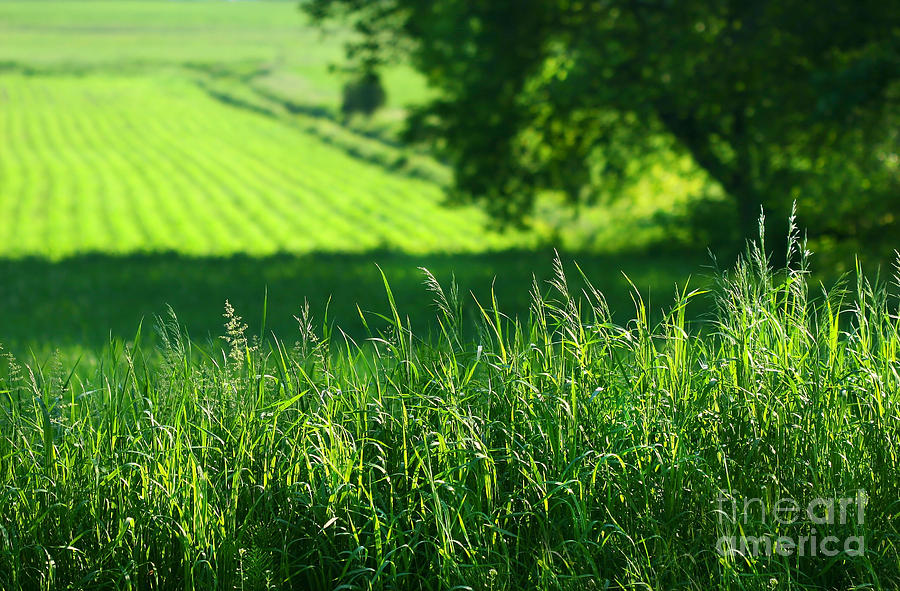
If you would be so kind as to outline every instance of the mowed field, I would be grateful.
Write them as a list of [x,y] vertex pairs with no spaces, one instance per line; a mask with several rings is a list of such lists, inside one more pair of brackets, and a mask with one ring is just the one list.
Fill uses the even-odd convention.
[[488,299],[495,278],[497,295],[511,313],[527,311],[532,277],[549,277],[554,247],[576,249],[572,255],[628,314],[631,288],[621,269],[643,289],[662,287],[667,302],[674,282],[698,273],[705,258],[653,252],[623,257],[610,251],[610,246],[641,247],[663,236],[655,217],[661,209],[677,207],[695,187],[676,171],[658,169],[629,198],[586,211],[579,219],[547,202],[528,231],[496,230],[477,207],[445,207],[443,189],[450,180],[448,169],[421,151],[400,145],[396,138],[407,107],[425,100],[431,92],[412,69],[398,64],[383,72],[389,103],[370,120],[340,120],[343,46],[349,34],[337,25],[323,32],[310,27],[295,2],[0,1],[0,280],[0,340],[15,349],[99,348],[110,338],[129,338],[143,318],[146,322],[172,305],[195,335],[219,334],[225,298],[252,319],[260,317],[267,288],[270,328],[287,332],[296,328],[293,316],[306,298],[317,312],[353,332],[361,328],[358,309],[384,311],[380,266],[391,281],[400,308],[420,309],[430,302],[417,267],[428,266],[444,281],[455,275],[462,289]]
[[88,252],[121,253],[173,250],[189,255],[327,251],[352,253],[381,247],[409,252],[486,250],[515,244],[510,238],[484,231],[484,216],[474,209],[453,210],[440,206],[441,192],[435,184],[407,178],[351,156],[286,123],[223,104],[205,96],[202,90],[178,77],[56,76],[7,75],[0,78],[0,94],[4,103],[0,133],[6,151],[0,167],[0,234],[4,237],[0,254],[8,256],[39,255],[59,257]]
[[[0,189],[0,256],[44,255],[56,258],[86,252],[121,253],[170,250],[192,255],[321,251],[356,252],[378,247],[403,251],[475,251],[511,245],[481,231],[485,219],[474,210],[452,211],[439,206],[440,190],[432,183],[417,182],[367,162],[298,128],[298,121],[263,111],[259,104],[237,104],[219,89],[212,93],[204,67],[227,73],[255,68],[269,72],[280,55],[291,55],[291,63],[280,66],[275,80],[303,80],[312,91],[298,94],[307,105],[324,111],[337,105],[341,77],[328,74],[328,66],[340,57],[340,34],[323,43],[321,34],[306,27],[296,3],[154,2],[0,3],[0,62],[7,63],[0,84],[3,113],[0,141],[4,147]],[[270,76],[255,72],[264,87]],[[247,91],[232,83],[230,93]]]

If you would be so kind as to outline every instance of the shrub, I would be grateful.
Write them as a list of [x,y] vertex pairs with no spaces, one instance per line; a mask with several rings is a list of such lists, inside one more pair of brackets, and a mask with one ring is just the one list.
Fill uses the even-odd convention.
[[378,74],[369,72],[361,75],[344,85],[341,111],[346,119],[355,114],[361,114],[367,117],[372,115],[386,103],[386,94]]

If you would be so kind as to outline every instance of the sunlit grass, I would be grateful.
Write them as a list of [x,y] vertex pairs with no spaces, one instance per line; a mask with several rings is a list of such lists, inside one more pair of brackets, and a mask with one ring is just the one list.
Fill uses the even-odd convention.
[[[833,589],[892,588],[900,584],[900,481],[897,476],[900,435],[900,321],[886,285],[869,283],[861,273],[847,288],[822,292],[807,279],[806,256],[792,241],[790,268],[774,273],[756,248],[719,280],[714,314],[698,324],[684,320],[697,291],[679,290],[669,313],[655,324],[637,295],[633,320],[614,323],[599,291],[572,292],[562,267],[550,286],[537,286],[528,318],[507,319],[490,298],[480,302],[477,337],[466,336],[459,311],[461,294],[426,275],[439,329],[427,337],[410,331],[407,316],[427,311],[398,309],[386,282],[387,328],[358,343],[314,322],[300,310],[295,334],[252,335],[231,312],[220,344],[187,340],[173,315],[159,321],[160,348],[146,349],[139,333],[128,346],[111,345],[99,366],[89,371],[12,359],[0,371],[0,584],[6,588],[334,589],[431,588]],[[861,489],[869,495],[864,522],[819,526],[820,534],[865,536],[865,555],[761,557],[717,555],[716,540],[737,528],[721,518],[715,502],[722,492],[771,504],[781,498],[845,497]],[[743,534],[793,535],[803,528],[757,519],[743,524]]]
[[280,252],[357,252],[379,248],[410,252],[473,252],[529,243],[485,229],[486,216],[472,208],[451,210],[441,206],[441,189],[432,183],[408,178],[354,156],[284,122],[216,102],[181,77],[78,76],[0,76],[0,89],[9,103],[23,108],[4,109],[0,117],[0,142],[12,148],[0,164],[0,256],[45,255],[59,257],[85,252],[115,253],[173,251],[189,255],[244,253],[258,255]]

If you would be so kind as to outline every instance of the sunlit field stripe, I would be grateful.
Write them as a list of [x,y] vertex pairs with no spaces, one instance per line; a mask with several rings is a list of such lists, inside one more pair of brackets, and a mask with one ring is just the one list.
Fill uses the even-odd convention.
[[145,142],[130,128],[124,125],[120,117],[119,98],[117,91],[122,91],[114,86],[108,95],[104,94],[105,103],[102,109],[90,110],[91,126],[96,131],[95,144],[91,152],[94,161],[101,155],[102,159],[115,163],[117,180],[123,184],[102,197],[122,203],[139,222],[144,231],[142,241],[134,244],[123,244],[117,245],[122,251],[162,249],[166,247],[162,242],[172,221],[167,216],[167,205],[172,201],[159,194],[159,189],[152,186],[149,181],[162,175],[147,175],[142,166],[135,166],[136,159],[140,159]]
[[[86,144],[103,145],[108,140],[102,129],[98,127],[99,119],[93,114],[99,110],[91,106],[84,109],[67,111],[63,118],[72,123],[64,145],[59,149],[67,155],[78,154],[73,173],[79,163],[81,172],[95,179],[99,184],[79,196],[86,215],[76,222],[76,228],[80,228],[82,244],[80,250],[102,250],[105,244],[112,244],[116,250],[129,250],[149,239],[149,233],[136,217],[127,197],[130,187],[128,176],[118,169],[115,159],[110,159],[106,153],[102,159],[88,157],[90,152],[84,149]],[[84,102],[76,86],[66,96],[71,103]],[[100,216],[89,214],[93,211],[99,212]],[[65,90],[71,90],[68,83]]]
[[234,211],[227,198],[222,196],[215,179],[208,176],[198,176],[195,169],[198,159],[192,154],[192,150],[180,147],[184,136],[174,135],[154,117],[141,121],[140,129],[154,141],[148,142],[147,151],[152,151],[163,161],[177,187],[173,196],[186,206],[179,212],[186,218],[186,222],[206,226],[212,247],[217,252],[236,252],[247,245],[239,211]]
[[210,164],[217,170],[221,169],[227,172],[226,178],[234,181],[225,184],[234,188],[235,198],[240,200],[240,206],[245,209],[261,223],[276,241],[278,250],[303,250],[315,243],[310,240],[322,227],[328,227],[333,220],[328,208],[322,206],[315,220],[304,214],[304,209],[300,203],[300,195],[290,193],[297,188],[286,184],[268,174],[270,167],[268,163],[260,163],[249,157],[243,146],[247,140],[246,136],[235,137],[229,134],[227,126],[220,124],[219,119],[227,121],[228,117],[213,117],[193,121],[201,127],[196,131],[197,137],[214,146],[209,155]]
[[411,252],[480,250],[486,244],[503,244],[503,240],[482,229],[483,214],[472,210],[449,210],[439,206],[440,190],[429,183],[397,175],[374,164],[355,159],[340,149],[276,120],[215,102],[184,80],[108,76],[66,77],[18,77],[12,82],[22,96],[10,96],[10,102],[35,107],[8,115],[7,136],[22,135],[26,138],[16,180],[3,186],[19,186],[25,198],[3,203],[17,219],[34,219],[36,210],[50,211],[49,219],[29,223],[27,239],[3,245],[0,252],[64,255],[86,251],[126,252],[168,250],[197,254],[246,252],[258,254],[320,250],[358,252],[381,247]]
[[[373,187],[365,181],[361,181],[358,173],[370,165],[352,160],[336,148],[320,144],[313,137],[296,134],[310,141],[287,152],[295,158],[294,163],[283,157],[274,157],[267,160],[268,167],[292,183],[303,187],[311,194],[317,195],[343,218],[352,222],[359,232],[366,232],[372,247],[384,243],[404,247],[404,239],[417,244],[423,233],[420,227],[406,229],[412,234],[392,234],[388,231],[397,213],[377,202],[372,200]],[[253,152],[258,160],[263,159],[263,153],[257,142],[249,141],[245,144],[248,152]],[[350,175],[340,173],[345,170],[353,170],[352,182],[344,180]],[[403,205],[404,208],[415,207],[415,201]],[[327,158],[321,158],[324,151]],[[296,165],[302,163],[302,169]]]
[[4,194],[3,198],[8,199],[8,215],[9,233],[3,236],[4,246],[11,252],[18,254],[24,251],[23,242],[25,238],[25,231],[32,232],[31,226],[23,226],[22,221],[23,211],[27,210],[27,202],[38,181],[40,169],[34,154],[34,130],[30,127],[28,118],[20,105],[26,104],[27,98],[24,94],[24,88],[18,82],[17,77],[12,77],[9,89],[10,100],[8,111],[10,115],[9,136],[6,153],[14,154],[18,165],[15,171],[17,181],[15,193]]
[[[158,209],[162,216],[162,226],[146,249],[185,249],[189,252],[198,239],[202,241],[201,251],[216,246],[219,234],[214,223],[200,222],[205,211],[205,202],[193,207],[196,191],[193,184],[184,180],[182,168],[170,154],[155,139],[148,122],[154,118],[148,112],[146,120],[135,116],[142,112],[131,104],[132,96],[126,95],[121,98],[123,104],[112,112],[114,125],[110,137],[122,142],[123,149],[113,150],[125,156],[125,167],[122,172],[134,186],[133,201]],[[132,93],[140,93],[139,87]]]
[[26,83],[29,91],[37,94],[40,98],[33,98],[26,106],[35,116],[40,118],[46,132],[46,138],[42,140],[39,157],[43,165],[47,167],[54,181],[53,190],[41,197],[41,222],[44,233],[42,239],[42,248],[49,250],[54,255],[72,248],[71,230],[64,225],[64,220],[67,215],[66,209],[73,192],[79,192],[78,181],[73,178],[76,172],[69,145],[73,138],[81,132],[73,124],[74,113],[69,110],[59,110],[55,105],[60,86],[50,88],[45,84],[29,79]]
[[201,204],[195,207],[194,188],[184,184],[180,168],[166,152],[148,144],[145,133],[141,133],[140,127],[135,127],[133,118],[129,113],[122,111],[116,113],[118,129],[128,131],[121,134],[124,148],[123,154],[130,169],[142,179],[142,200],[148,200],[151,205],[159,210],[163,218],[164,226],[150,247],[198,254],[215,250],[217,243],[214,224],[200,223],[198,216],[204,215]]
[[204,155],[202,161],[196,158],[196,169],[218,186],[234,210],[241,213],[240,218],[243,222],[242,229],[253,232],[245,237],[249,246],[267,252],[272,252],[283,249],[297,231],[294,220],[289,211],[280,211],[272,207],[273,203],[269,200],[270,186],[251,175],[239,149],[231,144],[241,140],[224,137],[217,132],[216,126],[203,120],[203,128],[199,131],[192,131],[189,146],[196,147],[196,152]]
[[0,155],[0,252],[5,251],[9,248],[8,243],[13,237],[14,210],[15,204],[21,197],[24,186],[23,174],[24,166],[15,145],[15,139],[17,131],[17,122],[13,112],[12,105],[17,103],[17,94],[14,88],[14,79],[10,77],[0,77],[0,112],[0,145],[6,147]]
[[[321,144],[309,135],[314,144],[303,155],[306,161],[305,175],[302,181],[313,187],[328,187],[332,189],[336,200],[349,201],[355,209],[368,207],[371,211],[354,214],[375,226],[378,234],[388,241],[398,240],[407,248],[430,244],[463,243],[475,247],[482,234],[472,215],[464,216],[457,212],[441,208],[437,203],[441,194],[435,186],[411,179],[404,179],[401,183],[375,165],[355,160],[337,148]],[[285,159],[274,159],[271,165],[289,175],[294,175],[291,169],[284,170]],[[354,174],[352,179],[338,171],[352,167]],[[281,128],[274,132],[287,136]],[[400,187],[408,188],[401,195]],[[258,125],[272,125],[267,121]],[[421,191],[409,190],[417,186]],[[324,160],[328,165],[318,164]]]
[[[84,222],[96,222],[96,229],[90,224],[83,229],[84,250],[99,251],[109,248],[115,251],[128,251],[149,239],[149,234],[136,216],[133,204],[133,187],[127,169],[121,167],[119,158],[112,157],[107,147],[109,137],[96,114],[103,111],[92,104],[85,104],[84,108],[78,110],[75,118],[78,132],[73,138],[77,142],[89,141],[103,148],[102,158],[92,158],[84,167],[85,171],[97,178],[100,184],[82,198],[87,212],[96,211],[99,215],[85,216]],[[79,97],[77,86],[69,96],[73,102],[80,101],[87,103],[86,97]]]
[[[243,128],[235,132],[234,121],[243,121],[247,114],[238,112],[232,113],[223,108],[221,130],[223,138],[227,138],[222,147],[222,154],[230,153],[229,160],[239,163],[259,179],[260,192],[271,199],[270,204],[290,214],[288,219],[296,220],[308,228],[316,243],[338,251],[343,248],[358,250],[368,233],[365,227],[366,219],[359,216],[355,207],[343,208],[339,195],[331,192],[320,192],[320,188],[302,180],[302,176],[285,175],[274,166],[285,157],[292,161],[290,166],[306,174],[311,168],[304,157],[309,143],[296,144],[297,139],[308,139],[303,136],[292,137],[293,143],[277,142],[277,150],[272,150],[272,142],[265,142],[259,151],[251,150],[250,146],[258,145],[262,134],[257,127]],[[196,134],[206,134],[209,130],[194,123]],[[278,198],[273,194],[272,189],[279,193]]]
[[47,183],[47,172],[43,160],[37,152],[37,142],[36,137],[38,129],[33,123],[34,117],[20,106],[28,103],[31,97],[26,95],[27,88],[17,84],[14,88],[18,100],[10,106],[10,112],[15,114],[15,126],[11,135],[10,150],[15,152],[22,167],[18,170],[21,180],[21,189],[17,194],[8,196],[13,200],[10,217],[11,229],[9,240],[11,251],[17,254],[28,252],[28,237],[40,231],[40,221],[30,219],[29,212],[30,202],[37,199],[36,195]]
[[171,175],[163,169],[158,150],[150,148],[139,128],[133,128],[131,115],[124,111],[117,110],[104,118],[104,123],[110,126],[106,133],[109,139],[108,147],[109,155],[122,161],[122,174],[131,178],[135,189],[132,196],[135,207],[154,212],[153,230],[149,243],[142,247],[147,250],[167,250],[204,251],[213,244],[212,238],[203,235],[203,224],[189,223],[189,216],[184,215],[182,206],[183,198],[179,195]]
[[76,208],[76,203],[81,196],[81,176],[85,171],[83,164],[75,157],[72,140],[82,137],[81,130],[76,127],[73,121],[77,116],[72,110],[60,109],[59,104],[71,102],[61,98],[57,89],[52,89],[50,100],[39,105],[31,105],[30,108],[38,108],[45,117],[52,138],[51,151],[47,159],[57,183],[53,192],[48,195],[44,203],[46,210],[46,243],[51,252],[56,249],[63,251],[72,250],[77,232],[77,223],[69,223],[78,219]]
[[[234,137],[239,139],[240,150],[235,152],[236,159],[254,170],[254,174],[265,180],[264,187],[283,187],[285,204],[296,212],[297,216],[309,222],[314,220],[314,230],[319,242],[331,249],[339,250],[345,244],[348,249],[355,250],[369,246],[377,246],[378,242],[374,237],[374,228],[368,228],[372,220],[360,212],[358,205],[347,201],[344,195],[329,185],[317,185],[308,181],[318,164],[310,164],[309,151],[321,148],[318,142],[302,134],[291,136],[290,141],[276,142],[280,148],[277,152],[270,149],[273,142],[261,142],[263,131],[256,127],[245,127],[232,132]],[[237,120],[244,122],[245,113],[237,113],[225,119],[231,123]],[[328,161],[325,166],[334,166],[334,162]],[[259,121],[260,126],[269,122]],[[355,168],[345,169],[355,172]]]
[[32,174],[28,187],[21,197],[21,204],[16,217],[18,245],[24,253],[39,252],[46,248],[47,226],[46,203],[56,188],[57,181],[53,173],[52,158],[53,141],[47,121],[47,115],[39,109],[28,109],[27,105],[39,104],[46,96],[46,90],[33,86],[26,86],[21,106],[16,107],[25,122],[22,149],[28,160],[27,167]]
[[[370,235],[366,227],[367,220],[360,216],[356,208],[344,206],[338,194],[331,192],[325,192],[310,184],[301,177],[284,174],[276,168],[277,158],[262,159],[246,147],[235,155],[260,181],[261,186],[266,187],[268,196],[283,203],[282,208],[291,212],[291,218],[308,227],[317,244],[328,244],[331,249],[339,250],[343,248],[350,250],[356,250],[365,245],[365,238]],[[297,156],[298,163],[302,162],[303,156],[301,152]]]
[[[285,137],[277,143],[295,142],[298,147],[287,152],[297,162],[303,165],[301,169],[285,157],[272,158],[269,166],[296,183],[301,183],[311,191],[319,194],[341,210],[342,214],[364,228],[369,227],[373,237],[378,241],[390,242],[396,237],[385,231],[399,213],[416,205],[415,201],[405,203],[400,211],[392,210],[371,197],[377,188],[368,181],[366,173],[373,165],[352,159],[339,149],[321,143],[313,137],[300,133],[285,134],[268,121],[259,121],[258,127],[274,128],[274,133]],[[422,232],[422,227],[408,227],[407,231],[413,239]],[[245,119],[241,121],[246,125],[254,121]],[[250,136],[253,130],[246,130],[242,133]],[[343,171],[353,170],[352,176]],[[380,215],[372,215],[376,210]],[[300,138],[306,141],[300,144]],[[258,130],[255,135],[261,135]]]
[[131,209],[129,213],[142,220],[142,225],[147,228],[147,237],[144,244],[133,245],[117,244],[116,249],[124,251],[136,248],[151,248],[155,246],[165,223],[159,205],[167,200],[156,201],[156,191],[149,188],[140,176],[140,168],[134,167],[134,159],[139,158],[144,142],[134,136],[118,119],[119,111],[113,106],[102,116],[92,113],[92,122],[102,143],[98,147],[98,154],[101,162],[108,162],[117,184],[110,186],[102,198],[113,200]]
[[[204,223],[215,220],[221,228],[217,236],[224,251],[229,252],[242,250],[252,252],[271,252],[277,249],[273,241],[255,219],[249,218],[243,210],[233,190],[222,180],[230,178],[226,165],[217,170],[207,164],[210,154],[196,148],[195,138],[189,138],[189,143],[184,143],[185,135],[166,120],[151,118],[149,125],[154,131],[154,138],[160,141],[161,145],[167,147],[167,156],[177,156],[175,163],[190,180],[189,184],[203,200],[206,214],[202,218]],[[214,150],[216,146],[209,146],[207,149]],[[232,167],[240,163],[231,163]]]
[[[315,190],[328,186],[331,190],[326,197],[336,206],[347,204],[349,209],[343,214],[355,217],[359,223],[372,226],[376,236],[388,242],[399,242],[408,249],[424,244],[437,245],[450,242],[476,248],[484,234],[478,223],[474,223],[471,209],[464,216],[457,211],[447,210],[438,205],[440,194],[436,187],[411,179],[395,183],[393,177],[372,164],[357,161],[337,148],[323,144],[313,137],[281,127],[261,116],[250,114],[226,118],[232,125],[236,136],[257,139],[267,132],[272,136],[277,136],[281,145],[299,144],[300,137],[309,141],[293,150],[284,150],[288,158],[281,156],[267,159],[268,165],[282,174]],[[259,146],[259,142],[247,139],[243,144],[246,148]],[[297,161],[304,164],[302,177],[296,176]],[[352,179],[339,171],[353,168]],[[401,186],[421,189],[402,191],[398,190]],[[393,184],[390,189],[382,189],[389,182]]]

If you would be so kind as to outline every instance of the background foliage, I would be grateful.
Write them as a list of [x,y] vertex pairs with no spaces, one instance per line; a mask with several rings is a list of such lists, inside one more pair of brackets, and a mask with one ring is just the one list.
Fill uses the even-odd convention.
[[785,218],[793,201],[799,201],[801,218],[815,233],[878,244],[900,224],[900,166],[896,152],[900,90],[900,7],[892,2],[844,1],[821,5],[804,1],[714,2],[528,0],[495,2],[392,0],[314,0],[304,6],[320,23],[331,17],[352,21],[362,40],[350,42],[349,57],[367,65],[408,59],[439,93],[411,117],[407,137],[430,142],[451,165],[459,198],[481,202],[500,220],[521,220],[532,211],[537,192],[561,191],[575,203],[621,194],[621,184],[641,177],[648,162],[685,153],[713,185],[707,191],[721,190],[731,198],[739,240],[753,236],[760,208]]

